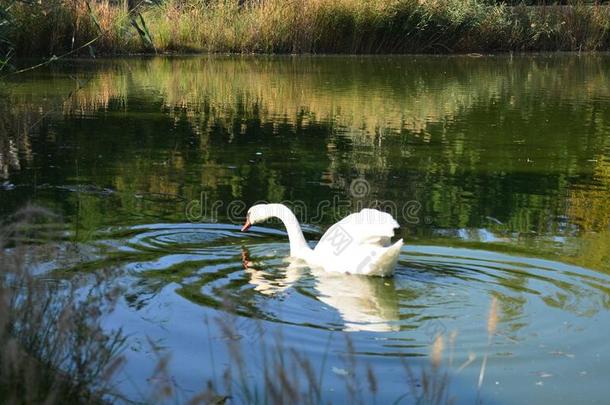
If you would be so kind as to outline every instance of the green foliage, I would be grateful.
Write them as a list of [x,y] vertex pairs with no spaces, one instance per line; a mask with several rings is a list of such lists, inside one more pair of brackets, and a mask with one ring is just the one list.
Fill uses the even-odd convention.
[[137,18],[134,16],[131,17],[131,23],[138,33],[138,34],[144,43],[148,47],[156,52],[156,50],[152,38],[142,14],[138,12],[137,14]]

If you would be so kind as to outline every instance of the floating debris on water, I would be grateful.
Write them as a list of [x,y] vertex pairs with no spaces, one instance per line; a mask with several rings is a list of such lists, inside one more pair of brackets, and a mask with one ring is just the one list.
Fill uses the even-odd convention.
[[536,375],[540,378],[542,378],[544,379],[553,377],[554,375],[551,373],[543,371],[539,371],[532,373]]
[[333,373],[334,373],[341,376],[348,376],[349,374],[350,373],[346,370],[342,368],[334,367],[334,365],[332,369]]
[[4,181],[6,182],[0,183],[0,190],[10,191],[11,190],[15,189],[16,186],[8,181]]
[[563,356],[569,358],[575,358],[575,355],[571,353],[567,353],[562,351],[553,351],[548,353],[555,356]]

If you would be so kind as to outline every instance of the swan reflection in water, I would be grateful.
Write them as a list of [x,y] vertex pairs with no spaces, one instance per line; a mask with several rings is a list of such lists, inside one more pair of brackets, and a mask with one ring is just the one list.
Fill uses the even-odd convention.
[[361,276],[326,272],[320,269],[310,268],[301,261],[288,259],[288,265],[282,269],[283,277],[270,279],[272,275],[266,271],[258,269],[255,263],[250,260],[249,250],[242,247],[242,262],[250,283],[255,286],[255,290],[263,294],[271,296],[287,290],[303,276],[309,270],[315,278],[314,286],[317,291],[316,297],[319,301],[336,309],[344,322],[346,331],[365,331],[378,332],[399,331],[399,301],[394,280],[386,278]]

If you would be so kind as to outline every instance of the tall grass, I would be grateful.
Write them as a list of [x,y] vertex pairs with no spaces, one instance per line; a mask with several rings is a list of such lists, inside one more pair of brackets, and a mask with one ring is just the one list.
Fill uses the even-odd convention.
[[165,0],[158,2],[130,2],[136,8],[128,9],[127,2],[64,0],[50,0],[40,3],[19,2],[13,5],[11,0],[0,0],[0,8],[12,5],[10,12],[14,27],[7,37],[20,55],[51,55],[65,52],[95,39],[90,51],[107,53],[160,52],[312,53],[427,53],[556,50],[587,51],[610,49],[610,6],[574,0],[567,6],[514,6],[481,0],[268,0]]
[[0,402],[8,404],[69,403],[103,403],[110,392],[110,378],[120,365],[122,360],[118,354],[123,341],[120,332],[109,333],[101,329],[101,318],[113,302],[114,290],[105,288],[103,280],[87,280],[86,289],[74,279],[70,281],[53,280],[35,273],[40,259],[50,256],[56,258],[59,252],[45,243],[37,244],[55,236],[59,230],[50,213],[39,208],[27,207],[17,213],[11,221],[0,229]]
[[[225,301],[224,314],[216,319],[228,350],[228,363],[224,369],[215,370],[222,374],[222,381],[209,380],[202,390],[188,398],[188,404],[234,403],[239,404],[331,404],[327,394],[333,390],[342,397],[342,402],[356,404],[377,403],[380,395],[387,386],[379,377],[374,368],[359,356],[349,333],[339,332],[330,335],[324,358],[320,363],[313,364],[306,354],[287,343],[280,329],[270,332],[261,321],[257,321],[254,330],[250,329],[247,334],[260,343],[260,347],[253,347],[251,342],[245,344],[242,338],[244,331],[240,329],[238,318],[233,315],[234,307],[230,301]],[[450,393],[451,383],[449,371],[459,372],[473,362],[473,358],[459,370],[452,370],[450,360],[443,353],[444,335],[438,334],[431,346],[431,363],[421,363],[415,369],[411,361],[402,359],[404,389],[396,391],[394,403],[411,403],[435,405],[454,403],[455,397]],[[170,403],[177,398],[177,388],[171,377],[169,366],[171,353],[164,354],[157,352],[159,360],[150,380],[159,381],[149,402],[160,403]],[[340,378],[331,385],[328,381],[328,358],[331,339],[344,339],[340,367],[331,368]]]

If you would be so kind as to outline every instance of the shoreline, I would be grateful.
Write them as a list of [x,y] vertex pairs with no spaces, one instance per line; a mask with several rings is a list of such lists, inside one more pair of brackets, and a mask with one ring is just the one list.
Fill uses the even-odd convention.
[[120,54],[100,55],[94,58],[80,55],[73,55],[66,57],[54,58],[24,57],[12,59],[10,68],[0,72],[0,81],[10,82],[13,77],[45,67],[73,62],[82,63],[101,64],[115,60],[150,60],[157,59],[178,60],[201,59],[205,58],[211,60],[258,60],[262,61],[298,59],[306,60],[327,59],[379,60],[384,59],[416,59],[427,60],[442,59],[483,60],[504,59],[509,60],[527,58],[550,59],[557,58],[604,57],[610,55],[610,50],[602,51],[549,51],[539,52],[535,51],[521,52],[501,52],[481,54],[465,53],[441,54],[279,54],[251,53],[247,54],[239,53],[217,53],[213,52],[201,53],[194,53]]
[[74,55],[52,59],[52,57],[30,56],[16,57],[12,62],[25,61],[44,61],[48,59],[48,64],[65,61],[98,61],[118,59],[155,58],[199,58],[203,57],[216,58],[356,58],[399,58],[416,57],[429,58],[468,58],[475,59],[479,58],[510,57],[550,57],[573,56],[601,56],[610,55],[610,49],[606,50],[590,51],[515,51],[479,53],[474,52],[438,54],[414,53],[358,54],[336,53],[249,53],[223,52],[179,52],[149,53],[130,53],[100,54],[93,57],[85,55]]

